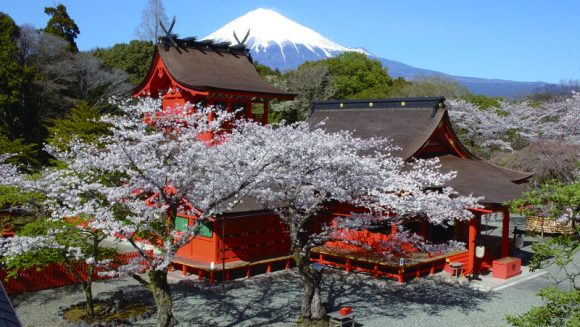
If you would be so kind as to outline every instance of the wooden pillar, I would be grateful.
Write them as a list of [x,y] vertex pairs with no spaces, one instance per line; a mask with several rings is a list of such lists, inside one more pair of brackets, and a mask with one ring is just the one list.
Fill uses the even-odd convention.
[[420,235],[424,238],[426,239],[427,237],[427,222],[423,220],[420,223]]
[[263,104],[263,115],[262,124],[264,125],[268,124],[269,106],[269,101],[267,100],[265,100]]
[[391,224],[391,235],[396,235],[397,233],[397,225],[395,224]]
[[510,216],[509,209],[505,206],[502,210],[503,213],[502,230],[501,257],[505,257],[509,256],[509,228]]
[[468,254],[467,267],[465,267],[464,272],[472,273],[475,265],[475,253],[476,241],[478,220],[480,219],[480,215],[476,214],[474,218],[469,221],[469,226],[468,249]]
[[246,118],[251,119],[253,118],[252,107],[252,102],[248,101],[247,104],[246,109],[245,107]]

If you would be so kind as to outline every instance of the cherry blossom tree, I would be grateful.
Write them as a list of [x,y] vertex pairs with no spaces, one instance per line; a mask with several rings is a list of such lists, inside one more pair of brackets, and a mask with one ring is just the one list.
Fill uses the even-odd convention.
[[[183,108],[161,111],[159,101],[146,99],[133,104],[134,100],[122,102],[120,108],[125,115],[104,117],[103,120],[111,125],[110,135],[103,137],[97,142],[100,146],[77,142],[69,146],[70,151],[59,158],[76,171],[86,175],[117,177],[118,183],[92,183],[89,187],[100,192],[109,204],[125,214],[115,217],[111,213],[93,214],[89,226],[111,236],[123,236],[141,256],[140,261],[120,267],[113,275],[129,274],[152,290],[157,306],[157,320],[159,326],[172,326],[177,324],[172,312],[171,292],[167,280],[168,267],[177,250],[196,236],[204,223],[237,205],[250,190],[264,185],[264,173],[270,165],[278,161],[278,153],[270,148],[268,139],[264,138],[263,127],[254,122],[242,121],[233,124],[234,114],[208,108]],[[175,231],[175,219],[178,213],[188,213],[197,216],[196,223],[181,234]],[[147,269],[147,279],[135,273],[144,267],[143,260]],[[155,247],[155,254],[145,251],[149,246]]]
[[[80,174],[71,167],[64,168],[48,168],[33,178],[27,176],[17,175],[11,180],[11,184],[18,187],[21,191],[35,194],[35,200],[42,199],[38,219],[24,226],[17,236],[3,239],[0,245],[4,264],[10,272],[9,276],[16,277],[20,269],[45,266],[51,263],[61,263],[82,286],[85,296],[85,309],[87,317],[92,320],[95,316],[94,303],[92,293],[92,281],[97,272],[114,269],[112,257],[116,253],[113,249],[102,244],[106,236],[101,230],[91,227],[89,223],[97,217],[101,220],[113,218],[113,208],[100,193],[102,176],[86,173]],[[58,156],[57,152],[51,152]]]
[[525,144],[537,139],[566,141],[575,144],[580,144],[580,92],[572,92],[570,97],[554,101],[539,103],[532,103],[528,101],[514,102],[501,101],[498,108],[492,107],[484,109],[464,100],[448,100],[449,110],[452,122],[456,129],[463,132],[463,137],[472,142],[485,148],[497,148],[503,151],[509,152],[513,151],[516,139],[521,139]]
[[0,185],[8,185],[12,184],[14,180],[19,176],[19,173],[17,167],[5,161],[13,155],[9,154],[0,154]]
[[[255,188],[250,195],[275,212],[286,225],[290,236],[292,255],[304,284],[301,314],[304,319],[322,319],[324,315],[320,296],[321,272],[310,266],[310,254],[312,247],[322,244],[328,240],[339,237],[336,230],[344,228],[365,228],[376,220],[398,222],[407,217],[425,215],[432,223],[441,224],[458,219],[468,219],[473,216],[467,209],[478,207],[476,198],[457,196],[450,188],[443,188],[439,191],[426,191],[427,187],[441,186],[454,177],[454,173],[440,174],[436,160],[418,161],[412,164],[405,163],[402,159],[391,156],[389,152],[394,149],[387,141],[378,139],[356,139],[349,132],[327,133],[319,126],[308,126],[305,122],[281,127],[275,129],[264,129],[264,138],[269,140],[269,147],[279,152],[279,160],[268,169],[266,188]],[[348,204],[363,210],[349,217],[338,219],[320,229],[320,217],[335,203]]]

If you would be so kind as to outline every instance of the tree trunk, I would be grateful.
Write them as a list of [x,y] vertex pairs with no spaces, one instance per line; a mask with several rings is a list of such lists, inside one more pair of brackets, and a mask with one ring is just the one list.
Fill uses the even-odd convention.
[[85,307],[85,311],[87,315],[88,318],[92,320],[95,316],[94,311],[94,302],[92,294],[92,283],[83,283],[83,288],[85,296],[86,303]]
[[293,256],[303,282],[304,290],[304,295],[302,300],[301,313],[302,320],[318,320],[323,319],[326,313],[322,305],[320,287],[322,279],[322,274],[314,269],[308,264],[310,259],[309,257],[309,253],[303,254],[300,253],[299,249],[293,249]]
[[157,327],[170,327],[175,326],[177,322],[172,312],[172,301],[170,288],[167,281],[167,270],[151,270],[149,273],[150,284],[156,304],[157,310]]

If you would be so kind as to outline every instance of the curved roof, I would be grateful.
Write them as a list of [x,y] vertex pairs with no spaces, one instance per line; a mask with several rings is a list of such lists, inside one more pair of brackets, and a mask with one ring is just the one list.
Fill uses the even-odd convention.
[[[314,102],[308,122],[314,124],[324,121],[323,129],[330,131],[351,130],[354,136],[362,138],[380,137],[389,139],[402,149],[393,152],[394,156],[399,156],[407,160],[417,156],[439,127],[446,125],[453,134],[452,127],[444,103],[445,98],[399,98],[395,99],[333,101]],[[525,187],[517,184],[525,181],[531,174],[498,167],[478,158],[474,155],[468,152],[462,144],[456,144],[467,154],[466,158],[461,158],[455,153],[445,153],[438,156],[441,162],[443,172],[456,171],[458,176],[448,184],[461,194],[471,194],[485,197],[482,203],[487,204],[500,204],[520,197]],[[455,135],[450,136],[453,142],[459,142]]]
[[[155,56],[160,58],[171,76],[175,81],[188,88],[203,91],[226,91],[252,93],[261,96],[266,96],[280,98],[293,98],[296,94],[274,87],[259,76],[247,52],[228,47],[220,47],[209,44],[194,42],[187,46],[177,46],[160,44],[156,46]],[[154,59],[152,67],[156,64]]]
[[351,130],[354,136],[361,138],[380,137],[389,139],[401,149],[393,151],[393,155],[408,159],[414,155],[429,139],[441,122],[447,110],[439,108],[439,104],[445,99],[441,98],[423,98],[409,99],[397,98],[395,99],[368,100],[328,101],[314,102],[313,111],[307,121],[311,124],[316,124],[325,120],[323,128],[330,131]]
[[[479,196],[485,196],[481,203],[486,204],[500,204],[520,197],[522,193],[526,190],[525,186],[515,183],[505,169],[492,165],[485,161],[480,159],[463,159],[450,154],[439,157],[441,164],[441,172],[457,171],[457,176],[447,184],[461,194]],[[531,175],[527,173],[527,178]]]

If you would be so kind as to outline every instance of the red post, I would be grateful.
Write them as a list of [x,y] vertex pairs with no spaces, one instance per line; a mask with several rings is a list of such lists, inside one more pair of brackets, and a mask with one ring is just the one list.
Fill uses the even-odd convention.
[[431,267],[429,273],[431,275],[435,273],[435,263],[431,263]]
[[249,265],[246,270],[246,278],[250,278],[251,274],[251,269]]
[[290,269],[290,265],[291,265],[290,259],[288,259],[287,258],[286,263],[285,269],[286,271]]
[[468,250],[468,255],[467,266],[464,271],[468,271],[468,272],[472,273],[475,265],[475,248],[476,244],[475,244],[477,233],[477,223],[480,216],[481,215],[477,214],[469,222],[469,227]]
[[198,271],[198,280],[202,280],[203,278],[203,272],[200,268]]
[[503,212],[502,231],[502,235],[501,256],[505,257],[509,256],[509,227],[510,215],[508,207],[504,207],[502,211]]
[[186,265],[182,265],[182,276],[186,276],[187,272],[187,267]]
[[266,274],[267,273],[271,273],[271,266],[270,262],[267,266]]
[[427,236],[427,223],[425,221],[421,221],[420,224],[420,235],[424,238],[428,237]]
[[399,268],[397,276],[397,279],[399,283],[403,283],[404,281],[404,270],[403,268]]
[[350,260],[348,259],[346,259],[346,267],[345,269],[347,273],[349,273],[351,269]]
[[324,258],[323,254],[319,254],[319,258],[318,262],[319,264],[323,264],[324,260]]
[[378,265],[376,264],[374,265],[374,269],[373,276],[376,278],[378,278],[379,274],[378,269]]
[[228,269],[226,272],[226,278],[225,276],[226,281],[229,281],[230,279],[230,272]]
[[397,234],[397,228],[396,224],[392,224],[391,227],[391,234],[393,235]]

